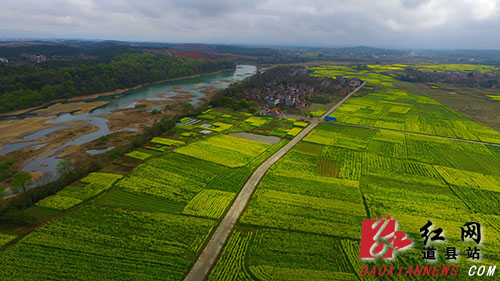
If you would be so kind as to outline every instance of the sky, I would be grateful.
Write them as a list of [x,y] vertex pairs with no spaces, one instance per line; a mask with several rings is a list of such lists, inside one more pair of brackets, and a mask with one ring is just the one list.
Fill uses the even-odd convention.
[[2,0],[0,11],[0,39],[19,37],[104,39],[131,41],[221,43],[284,45],[364,46],[402,48],[467,49],[500,49],[500,0],[249,0],[42,0]]

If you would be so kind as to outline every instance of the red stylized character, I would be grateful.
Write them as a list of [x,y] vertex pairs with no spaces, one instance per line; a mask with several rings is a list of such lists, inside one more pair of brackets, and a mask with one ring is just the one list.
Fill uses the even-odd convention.
[[391,259],[394,258],[394,252],[408,247],[412,245],[412,240],[406,238],[406,234],[404,232],[396,230],[396,221],[389,216],[385,220],[380,217],[376,220],[372,219],[363,220],[361,241],[360,248],[360,258],[374,258],[378,257]]

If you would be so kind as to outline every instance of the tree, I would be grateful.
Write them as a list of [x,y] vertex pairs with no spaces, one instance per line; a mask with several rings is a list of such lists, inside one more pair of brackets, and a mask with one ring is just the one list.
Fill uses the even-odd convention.
[[258,107],[256,106],[250,106],[247,110],[248,112],[253,114],[258,112]]
[[61,176],[68,173],[74,168],[72,164],[67,160],[62,160],[58,162],[56,166],[56,170],[59,176]]
[[[228,60],[203,60],[174,56],[129,53],[119,55],[108,61],[103,61],[87,59],[83,60],[77,59],[68,61],[69,65],[61,61],[52,63],[52,67],[43,67],[43,65],[29,66],[1,66],[0,71],[0,112],[8,111],[39,104],[58,98],[66,98],[79,95],[110,91],[121,88],[128,88],[140,84],[199,73],[235,68],[236,64]],[[77,66],[82,63],[82,67]]]
[[26,190],[26,186],[28,185],[32,182],[32,178],[30,174],[26,172],[21,172],[14,175],[11,185],[14,187],[19,188],[23,187],[22,188],[24,193]]
[[249,104],[247,100],[246,99],[242,99],[238,101],[235,107],[236,110],[249,108],[250,105]]
[[193,105],[189,103],[183,103],[182,106],[182,113],[185,114],[190,113],[195,109]]

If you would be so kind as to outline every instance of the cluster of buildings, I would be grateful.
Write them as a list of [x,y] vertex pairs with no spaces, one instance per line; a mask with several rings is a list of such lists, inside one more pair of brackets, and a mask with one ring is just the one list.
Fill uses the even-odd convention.
[[[297,109],[305,108],[308,104],[309,97],[314,93],[314,87],[300,83],[296,85],[285,85],[275,81],[266,83],[264,87],[261,90],[256,88],[244,90],[241,97],[252,101],[261,102],[265,102],[267,106],[272,107],[282,106],[293,107]],[[349,78],[340,76],[335,79],[323,79],[320,83],[321,88],[332,88],[339,95],[343,96],[347,95],[357,87],[360,86],[362,81],[357,78]]]
[[275,117],[280,116],[281,112],[277,109],[270,108],[267,106],[262,106],[259,112],[259,115],[264,116],[271,117]]
[[44,55],[30,55],[29,58],[30,61],[36,63],[40,63],[47,60],[47,57]]
[[495,88],[500,87],[499,78],[498,74],[496,74],[489,72],[484,73],[482,72],[472,72],[466,73],[458,71],[444,71],[443,74],[450,83],[457,84],[468,84],[468,86]]
[[242,98],[253,101],[260,102],[265,102],[269,107],[281,106],[281,105],[285,106],[298,108],[298,109],[306,107],[308,98],[314,91],[314,87],[302,84],[294,85],[289,85],[291,86],[281,84],[276,81],[269,82],[261,89],[255,89],[245,90],[242,95]]
[[361,85],[362,81],[358,78],[356,77],[351,79],[351,78],[340,76],[342,75],[337,75],[336,78],[337,83],[335,84],[335,88],[340,96],[345,96],[347,95],[356,88]]
[[[29,55],[25,54],[27,55],[23,55],[23,62],[27,62],[28,61],[32,63],[39,63],[43,62],[47,60],[47,56],[45,55]],[[0,57],[0,64],[9,64],[9,59],[8,59],[5,57]],[[15,64],[16,62],[16,61],[14,62],[10,62]],[[19,62],[18,60],[17,62]]]
[[450,70],[441,72],[419,71],[415,70],[409,72],[404,80],[407,80],[411,82],[438,82],[461,85],[465,85],[471,87],[499,88],[500,88],[500,79],[499,75],[494,73],[488,72],[472,72],[456,71]]
[[293,68],[277,68],[264,73],[252,80],[246,88],[239,93],[239,98],[255,102],[260,104],[260,109],[259,114],[266,116],[279,116],[286,107],[290,108],[301,109],[305,108],[311,103],[326,103],[331,100],[328,95],[346,96],[356,88],[361,85],[362,81],[357,78],[350,78],[339,75],[335,77],[318,77],[310,76],[306,68]]

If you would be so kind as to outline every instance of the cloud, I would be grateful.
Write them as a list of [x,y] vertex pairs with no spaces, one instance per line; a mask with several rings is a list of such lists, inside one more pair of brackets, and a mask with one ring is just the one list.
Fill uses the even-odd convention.
[[403,7],[410,9],[414,9],[419,7],[424,4],[428,3],[431,0],[401,0],[401,3]]
[[500,40],[492,36],[500,27],[500,0],[351,0],[256,0],[252,1],[240,0],[43,0],[4,0],[0,12],[0,26],[4,29],[29,31],[42,34],[52,34],[57,37],[75,37],[144,41],[194,42],[220,43],[291,44],[305,42],[335,45],[366,45],[386,47],[447,48],[498,48]]

